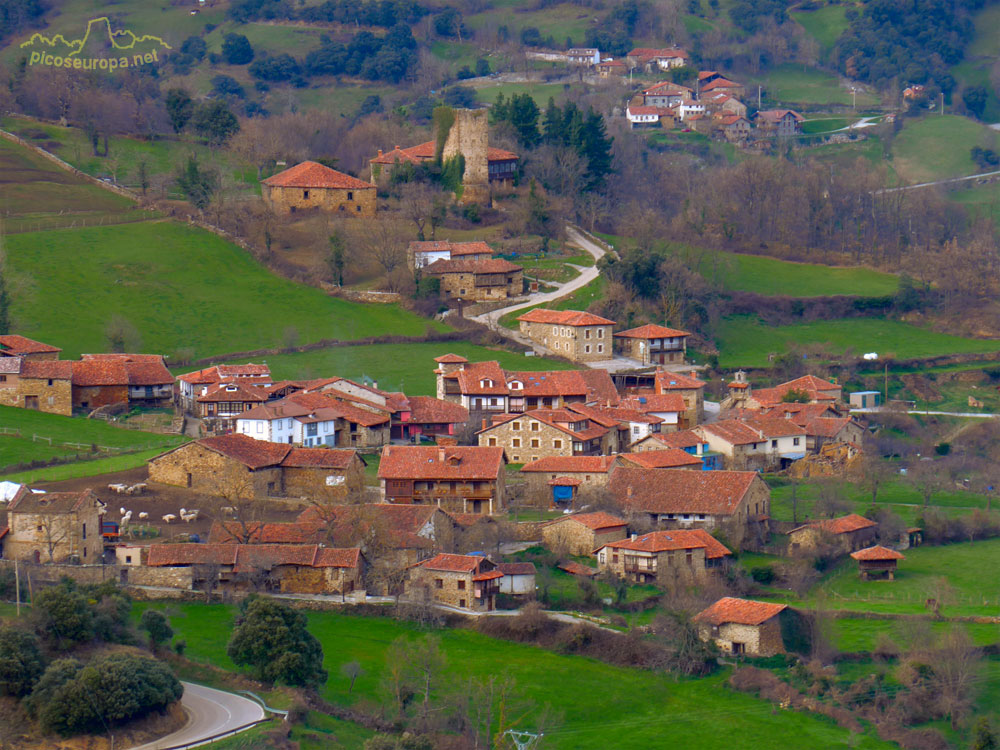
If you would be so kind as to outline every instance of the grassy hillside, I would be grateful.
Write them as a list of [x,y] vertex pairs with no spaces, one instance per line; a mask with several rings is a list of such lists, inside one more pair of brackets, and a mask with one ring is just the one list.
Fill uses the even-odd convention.
[[711,258],[701,264],[702,274],[711,279],[715,272],[726,289],[752,292],[764,295],[777,295],[799,297],[810,297],[844,295],[881,296],[894,294],[898,287],[898,279],[895,275],[860,267],[851,268],[789,262],[767,257],[730,253],[718,253],[720,263],[715,267]]
[[969,151],[975,146],[996,148],[997,134],[984,125],[969,118],[952,115],[939,115],[929,114],[917,120],[904,119],[904,126],[893,142],[894,167],[902,178],[909,182],[921,182],[973,174],[984,171],[973,162]]
[[83,352],[106,351],[105,329],[112,316],[121,316],[139,331],[142,351],[171,354],[183,349],[196,357],[282,345],[293,327],[301,343],[326,338],[351,339],[388,334],[420,336],[432,323],[393,305],[362,305],[330,297],[321,291],[274,276],[241,249],[206,231],[170,221],[11,235],[7,241],[8,262],[15,279],[13,313],[21,333],[64,348],[65,359]]
[[[813,68],[792,64],[777,67],[760,80],[766,101],[773,105],[823,105],[828,104],[851,105],[853,100],[851,90],[841,85],[840,80],[836,75]],[[878,99],[870,94],[858,91],[856,104],[860,108],[878,104]],[[748,86],[746,101],[756,100],[756,86]]]
[[831,50],[838,38],[848,28],[848,22],[846,18],[846,7],[842,5],[827,5],[818,9],[809,11],[797,10],[790,13],[791,17],[801,25],[808,33],[814,37],[824,53]]
[[878,318],[862,318],[822,321],[774,327],[763,324],[758,319],[740,316],[727,319],[722,323],[716,343],[720,351],[720,364],[724,367],[767,367],[769,353],[786,351],[793,344],[824,344],[837,353],[852,350],[859,356],[865,352],[877,352],[884,357],[891,355],[901,359],[932,356],[962,352],[1000,351],[1000,341],[971,339],[935,332],[897,321]]
[[[770,704],[725,688],[725,672],[705,679],[677,681],[669,675],[614,667],[590,659],[559,655],[539,648],[495,640],[467,630],[435,631],[447,660],[447,683],[458,686],[468,679],[508,673],[516,682],[516,695],[531,706],[521,727],[531,728],[539,712],[548,704],[560,717],[545,729],[546,746],[559,750],[613,747],[631,750],[662,746],[664,732],[668,730],[672,744],[706,750],[739,748],[754,750],[783,746],[880,748],[889,746],[869,735],[852,736],[829,720],[787,710],[777,722]],[[389,643],[401,636],[416,638],[425,634],[411,624],[386,618],[364,618],[325,612],[309,612],[309,629],[324,645],[325,667],[332,676],[320,693],[329,701],[342,705],[377,700]],[[224,649],[236,608],[222,605],[137,603],[136,614],[148,606],[166,611],[176,634],[187,641],[188,657],[233,669]],[[354,659],[365,669],[350,696],[339,666]]]

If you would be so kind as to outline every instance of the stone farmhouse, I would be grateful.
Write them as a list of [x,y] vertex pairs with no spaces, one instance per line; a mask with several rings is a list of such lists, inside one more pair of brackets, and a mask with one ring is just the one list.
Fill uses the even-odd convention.
[[[684,403],[685,410],[678,420],[677,425],[678,430],[685,430],[700,424],[704,421],[704,391],[705,383],[692,374],[675,373],[659,369],[655,372],[653,394],[658,395],[675,394],[680,395]],[[649,395],[640,390],[634,394],[638,396]]]
[[41,563],[63,563],[100,564],[104,547],[101,525],[106,506],[92,491],[35,493],[23,485],[7,506],[7,526],[0,528],[0,549],[4,558]]
[[504,259],[480,259],[459,258],[437,260],[423,268],[423,272],[427,277],[439,278],[441,295],[453,299],[468,302],[500,300],[522,296],[524,289],[523,268]]
[[608,488],[622,507],[634,514],[645,517],[656,526],[671,528],[699,527],[711,530],[725,524],[731,524],[752,534],[766,528],[770,505],[770,490],[757,472],[669,470],[619,467],[613,471]]
[[675,47],[667,48],[635,48],[626,55],[626,60],[629,66],[644,68],[648,70],[668,70],[686,65],[690,59],[690,55],[685,50]]
[[598,545],[596,552],[599,569],[638,583],[681,581],[695,581],[703,579],[707,571],[720,566],[724,558],[732,554],[728,549],[703,529],[675,529],[667,531],[656,531]]
[[494,252],[488,244],[482,241],[464,242],[438,241],[413,241],[408,244],[407,255],[407,261],[411,270],[423,268],[439,260],[487,260],[492,259]]
[[627,71],[627,67],[625,63],[619,60],[605,59],[600,62],[596,67],[599,77],[607,79],[613,75],[618,76],[624,75]]
[[504,576],[495,563],[484,557],[442,553],[411,568],[406,585],[406,592],[412,598],[423,598],[427,601],[476,612],[488,612],[496,609],[496,595],[499,591],[500,581]]
[[0,339],[0,358],[9,357],[18,357],[28,361],[45,361],[58,360],[62,349],[15,334],[1,334]]
[[700,71],[698,75],[698,94],[699,98],[704,96],[709,93],[721,91],[735,98],[740,99],[745,95],[745,87],[741,84],[728,79],[717,71]]
[[297,211],[316,209],[345,216],[374,217],[377,209],[376,198],[376,186],[313,161],[306,161],[262,180],[262,195],[265,202],[271,209],[279,213],[293,214]]
[[336,450],[325,448],[295,448],[291,445],[256,440],[241,433],[206,438],[180,446],[149,460],[148,467],[150,481],[188,488],[226,498],[307,497],[324,499],[331,502],[362,492],[364,483],[363,472],[364,461],[352,450]]
[[[658,415],[643,409],[631,408],[627,401],[623,401],[620,406],[611,406],[572,404],[566,408],[589,418],[598,424],[618,429],[618,445],[614,452],[623,452],[630,443],[641,439],[651,434],[657,433],[664,429],[664,419]],[[667,430],[671,429],[671,425],[667,424]],[[671,415],[676,419],[676,413]]]
[[704,424],[694,428],[695,432],[707,442],[710,449],[723,455],[726,468],[739,471],[749,470],[766,471],[786,468],[792,462],[805,456],[807,445],[805,429],[786,419],[759,417],[760,418],[730,419]]
[[72,416],[72,385],[73,363],[69,361],[62,361],[47,359],[31,359],[24,356],[0,355],[0,405],[24,408],[68,416]]
[[561,311],[536,308],[519,316],[520,332],[533,341],[574,362],[586,362],[612,359],[612,336],[614,321],[586,312],[570,310]]
[[802,134],[801,124],[805,118],[794,110],[779,109],[777,110],[763,110],[758,112],[755,120],[758,131],[764,134],[780,137],[787,137]]
[[787,609],[786,605],[760,602],[730,597],[725,597],[696,615],[692,620],[697,624],[701,639],[714,641],[723,652],[735,656],[744,655],[765,657],[785,653],[779,616]]
[[683,364],[686,352],[686,341],[690,333],[662,326],[649,324],[614,334],[615,348],[624,356],[638,361],[641,366],[672,364]]
[[815,551],[825,540],[837,546],[846,554],[871,546],[877,538],[878,523],[853,513],[837,518],[811,521],[788,532],[789,550],[792,554],[800,554]]
[[717,470],[723,468],[722,454],[712,451],[708,443],[693,430],[686,430],[672,433],[655,433],[643,440],[634,443],[630,446],[631,456],[635,456],[644,452],[659,452],[665,450],[679,449],[701,460],[703,471]]
[[[417,164],[434,161],[436,141],[429,141],[403,150],[398,145],[391,151],[384,153],[380,150],[377,156],[370,160],[372,181],[379,185],[388,180],[391,171],[396,165]],[[515,153],[498,148],[487,146],[487,156],[488,178],[490,183],[498,186],[511,187],[516,176],[519,157]]]
[[581,492],[585,494],[606,488],[612,469],[622,463],[618,456],[550,456],[526,463],[519,472],[525,479],[527,490],[534,498],[546,493],[550,495],[553,508],[575,507],[576,500]]
[[544,545],[551,550],[563,550],[568,554],[582,556],[590,556],[605,545],[627,538],[627,521],[605,512],[591,512],[567,515],[547,522],[542,526],[542,537]]
[[505,457],[503,449],[498,447],[440,446],[386,446],[383,450],[378,473],[386,501],[391,503],[435,505],[446,511],[461,513],[488,514],[500,513],[505,506]]
[[196,413],[197,399],[220,385],[244,384],[267,387],[273,384],[273,379],[267,364],[252,364],[238,365],[217,365],[181,375],[177,377],[178,394],[181,407],[187,412]]
[[146,354],[82,354],[81,360],[72,362],[72,396],[74,408],[91,409],[114,404],[162,408],[171,407],[173,402],[174,378],[166,367],[162,356]]
[[621,454],[621,458],[624,466],[654,469],[680,469],[703,470],[704,466],[702,459],[679,448],[665,448],[663,449]]
[[477,434],[480,446],[499,447],[505,451],[513,463],[534,462],[544,457],[557,456],[591,456],[616,454],[621,443],[615,427],[600,423],[592,418],[570,409],[537,409],[520,414],[495,415],[491,424],[487,423]]

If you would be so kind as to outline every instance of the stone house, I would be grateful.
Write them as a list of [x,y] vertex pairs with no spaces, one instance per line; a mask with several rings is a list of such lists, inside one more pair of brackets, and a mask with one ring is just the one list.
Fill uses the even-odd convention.
[[801,125],[804,119],[802,115],[792,110],[780,109],[776,110],[763,110],[758,112],[756,116],[756,124],[758,131],[763,134],[785,137],[801,134],[802,130]]
[[751,128],[749,120],[744,115],[736,114],[725,114],[717,117],[713,117],[713,126],[722,136],[728,142],[740,144],[744,144],[749,140]]
[[766,528],[770,504],[770,489],[757,472],[670,470],[619,467],[613,471],[609,488],[615,499],[629,512],[647,517],[654,525],[667,528],[684,528],[699,527],[711,530],[725,524],[730,524],[751,534]]
[[424,436],[432,437],[454,436],[457,430],[469,421],[469,411],[459,404],[427,396],[407,397],[408,410],[401,413],[399,423],[392,424],[392,438],[404,440]]
[[46,359],[30,359],[20,356],[1,356],[0,361],[0,404],[8,406],[32,409],[40,411],[68,416],[72,416],[72,362]]
[[[415,165],[435,160],[436,141],[429,141],[403,150],[398,145],[391,151],[384,153],[380,149],[376,158],[370,159],[371,181],[381,186],[387,183],[394,168],[409,164]],[[488,181],[492,185],[512,187],[517,171],[519,157],[516,153],[486,145]]]
[[697,456],[679,448],[665,448],[661,450],[652,450],[622,454],[621,458],[624,466],[631,466],[652,469],[677,469],[700,470],[704,468],[702,459]]
[[672,364],[683,364],[686,352],[686,340],[690,333],[662,326],[649,324],[614,334],[615,348],[624,356],[639,361],[642,366]]
[[604,60],[596,66],[598,74],[601,78],[610,78],[614,75],[621,76],[627,72],[627,66],[621,60]]
[[728,384],[729,393],[720,405],[723,410],[740,408],[752,410],[766,410],[790,406],[785,400],[791,391],[805,396],[806,404],[823,404],[838,412],[842,401],[842,386],[811,375],[803,376],[780,384],[771,388],[753,388],[743,371],[737,371],[733,381]]
[[504,576],[495,563],[484,557],[479,556],[448,554],[442,553],[411,568],[406,585],[406,594],[413,599],[422,599],[449,606],[479,612],[493,611],[496,607],[496,596],[500,588],[500,581]]
[[229,382],[208,387],[202,395],[196,397],[193,411],[194,415],[202,419],[203,426],[210,433],[232,432],[236,427],[238,418],[246,412],[266,402],[268,398],[267,389],[259,385]]
[[579,491],[601,490],[607,487],[612,470],[621,464],[622,459],[615,455],[601,455],[599,456],[550,456],[526,463],[519,472],[525,478],[528,491],[533,495],[547,491],[551,481],[564,476],[576,480]]
[[688,63],[690,56],[685,50],[675,47],[669,48],[636,48],[627,53],[626,60],[629,66],[646,68],[648,70],[669,70],[673,68],[682,67]]
[[785,652],[780,619],[781,613],[787,609],[786,605],[761,602],[730,597],[725,597],[696,615],[692,621],[697,624],[702,641],[713,640],[723,652],[734,656],[743,655],[766,657]]
[[442,295],[453,299],[473,302],[506,299],[521,296],[524,291],[522,267],[503,259],[485,259],[477,260],[461,258],[448,260],[437,260],[423,268],[423,274],[440,279],[440,290]]
[[709,444],[710,449],[723,455],[726,468],[738,471],[750,470],[768,471],[786,468],[788,464],[805,456],[807,443],[805,429],[786,419],[761,417],[756,419],[748,418],[743,420],[729,419],[701,425],[693,430]]
[[189,488],[209,494],[242,499],[273,497],[311,497],[324,498],[332,502],[362,492],[364,483],[364,463],[354,450],[338,450],[323,448],[294,448],[290,445],[260,441],[241,434],[228,434],[186,443],[148,461],[149,481]]
[[277,213],[294,213],[300,210],[316,209],[345,216],[374,217],[377,209],[376,198],[376,186],[313,161],[306,161],[262,180],[262,195],[265,202]]
[[170,408],[173,402],[174,378],[167,368],[161,355],[139,354],[82,354],[81,360],[72,362],[72,391],[73,407],[90,410],[113,404],[159,408]]
[[487,260],[493,258],[493,249],[484,241],[461,242],[441,241],[411,241],[408,246],[407,253],[407,262],[411,270],[423,268],[439,260]]
[[23,486],[7,506],[7,534],[0,530],[4,558],[44,563],[62,563],[99,564],[102,559],[104,544],[101,532],[101,523],[106,506],[92,491],[35,493]]
[[564,550],[569,554],[581,556],[590,556],[605,545],[627,538],[627,522],[623,519],[605,512],[593,512],[567,515],[545,523],[542,527],[542,535],[543,543],[547,548],[555,550]]
[[499,586],[499,592],[513,596],[534,596],[536,588],[536,568],[532,562],[515,562],[513,563],[497,563],[497,569],[503,574]]
[[505,506],[505,454],[501,447],[439,446],[385,446],[383,450],[378,473],[386,501],[391,503],[435,505],[448,512],[483,514],[491,515],[502,511]]
[[503,449],[513,463],[526,463],[553,456],[608,455],[618,451],[617,430],[597,423],[593,418],[567,409],[538,409],[520,414],[507,414],[495,416],[493,424],[489,424],[477,433],[479,445]]
[[[621,400],[621,406],[627,409],[633,410],[649,417],[655,417],[658,421],[657,429],[653,430],[654,433],[668,433],[678,430],[679,426],[686,415],[687,407],[682,396],[677,393],[656,394],[651,392],[642,392],[636,395],[629,395]],[[639,441],[646,437],[648,433],[638,432],[630,436],[632,443]]]
[[736,99],[742,99],[745,95],[745,88],[743,84],[728,79],[716,71],[702,71],[699,73],[698,86],[698,97],[702,98],[706,96],[720,92]]
[[269,387],[274,382],[267,364],[252,364],[232,365],[222,364],[177,376],[178,395],[181,407],[187,412],[195,413],[197,406],[197,398],[205,395],[210,389],[223,384],[251,385]]
[[19,357],[28,361],[48,361],[57,360],[62,349],[15,334],[0,335],[0,358],[7,357]]
[[[704,422],[704,393],[705,383],[696,377],[694,373],[688,375],[658,369],[655,374],[654,381],[654,393],[659,395],[668,394],[679,394],[683,400],[685,407],[684,413],[678,422],[678,430],[686,430]],[[637,395],[643,395],[640,391]]]
[[607,543],[596,550],[598,568],[637,583],[649,583],[655,581],[666,583],[673,579],[681,581],[695,581],[703,579],[707,571],[720,565],[725,557],[732,555],[728,549],[703,529],[674,529],[667,531],[655,531]]
[[864,438],[865,428],[850,416],[843,417],[820,417],[805,422],[804,426],[807,448],[811,451],[818,451],[825,445],[831,443],[850,443],[860,447]]
[[576,362],[600,361],[612,358],[612,333],[615,322],[591,313],[569,310],[562,311],[537,308],[519,316],[520,332],[532,340],[559,355]]
[[838,518],[811,521],[788,532],[789,551],[793,554],[802,554],[814,551],[825,541],[835,544],[846,554],[872,545],[876,541],[878,524],[857,514],[852,513]]

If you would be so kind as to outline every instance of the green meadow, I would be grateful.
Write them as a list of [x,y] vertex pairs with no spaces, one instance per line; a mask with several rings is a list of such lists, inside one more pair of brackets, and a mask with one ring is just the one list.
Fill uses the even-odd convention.
[[985,171],[973,162],[969,151],[976,146],[996,149],[997,134],[984,125],[969,118],[955,115],[928,114],[917,120],[907,119],[903,128],[893,141],[894,167],[904,180],[913,183],[970,175]]

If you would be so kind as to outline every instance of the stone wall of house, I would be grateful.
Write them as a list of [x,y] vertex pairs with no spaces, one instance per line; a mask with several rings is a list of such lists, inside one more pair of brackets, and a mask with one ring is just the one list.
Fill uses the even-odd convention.
[[406,586],[407,595],[411,594],[418,599],[425,591],[429,594],[432,601],[460,608],[478,610],[486,607],[476,607],[474,592],[474,584],[471,573],[461,573],[445,571],[434,571],[423,568],[417,568],[412,571]]
[[338,429],[337,437],[338,441],[337,448],[355,448],[378,447],[386,445],[390,442],[390,422],[369,427],[358,424],[355,432],[351,432],[350,428]]
[[83,509],[78,513],[29,513],[15,512],[7,514],[10,532],[4,544],[4,556],[11,559],[61,563],[74,556],[82,563],[100,562],[103,552],[103,541],[96,499],[93,507]]
[[72,386],[72,402],[74,407],[93,409],[103,406],[120,403],[128,403],[128,385],[116,385],[114,386]]
[[[581,483],[577,489],[578,493],[585,493],[589,491],[601,490],[607,487],[611,472],[522,472],[521,476],[525,478],[528,491],[533,494],[543,493],[551,493],[549,481],[563,476],[580,480]],[[650,446],[650,450],[655,448]]]
[[563,326],[554,324],[520,321],[520,332],[557,354],[576,362],[596,361],[610,359],[613,355],[612,326]]
[[191,566],[163,567],[131,566],[119,567],[118,579],[122,584],[138,586],[150,586],[189,590],[193,589],[193,574],[194,570]]
[[[546,526],[542,530],[542,536],[545,546],[550,549],[568,552],[569,554],[590,556],[601,545],[597,543],[595,532],[580,523],[568,519]],[[613,539],[606,539],[604,543],[624,538],[624,533]]]
[[465,169],[462,182],[463,190],[460,203],[464,204],[477,203],[489,206],[491,201],[488,179],[488,110],[484,109],[473,110],[463,109],[456,109],[454,122],[450,129],[442,150],[442,162],[460,154],[464,155]]
[[[118,567],[114,565],[41,564],[37,565],[20,563],[19,572],[22,581],[30,581],[32,587],[42,584],[57,584],[66,576],[79,583],[86,584],[99,584],[107,580],[117,580],[117,574]],[[0,562],[0,566],[5,566],[13,570],[14,560],[10,558],[2,558]]]
[[503,447],[511,463],[526,463],[550,456],[573,456],[573,441],[570,435],[554,427],[526,417],[521,417],[496,426],[478,436],[479,446],[496,446]]
[[346,471],[318,468],[286,468],[282,469],[285,495],[300,496],[331,502],[343,501],[349,496],[356,496],[363,491],[364,479],[360,460],[356,459]]
[[435,274],[440,280],[442,293],[449,297],[469,301],[505,300],[512,297],[521,296],[523,288],[523,271],[516,271],[509,274],[510,281],[507,285],[485,286],[476,286],[476,273],[445,273]]
[[27,408],[31,398],[37,399],[37,409],[40,411],[68,416],[72,416],[72,390],[71,381],[58,379],[23,378],[13,374],[2,376],[7,379],[0,383],[0,404],[8,406]]
[[641,565],[654,566],[646,572],[638,574],[625,570],[625,558],[627,554],[632,559],[632,554],[625,550],[605,550],[603,561],[599,556],[598,563],[601,570],[611,570],[614,574],[643,582],[655,580],[661,583],[668,583],[672,581],[687,581],[705,576],[705,548],[696,548],[688,550],[677,550],[661,552],[655,555],[643,556],[635,556]]
[[273,187],[262,185],[263,198],[276,212],[291,213],[297,210],[316,209],[345,216],[374,217],[376,212],[376,191],[375,187],[359,189]]
[[719,626],[718,633],[712,636],[722,650],[729,653],[733,652],[733,643],[744,643],[745,654],[759,656],[770,656],[784,652],[779,618],[773,617],[759,626],[725,623]]
[[199,491],[219,494],[220,490],[234,492],[245,498],[283,494],[281,469],[273,468],[250,471],[242,464],[219,454],[195,443],[191,443],[148,462],[149,481],[195,489]]

